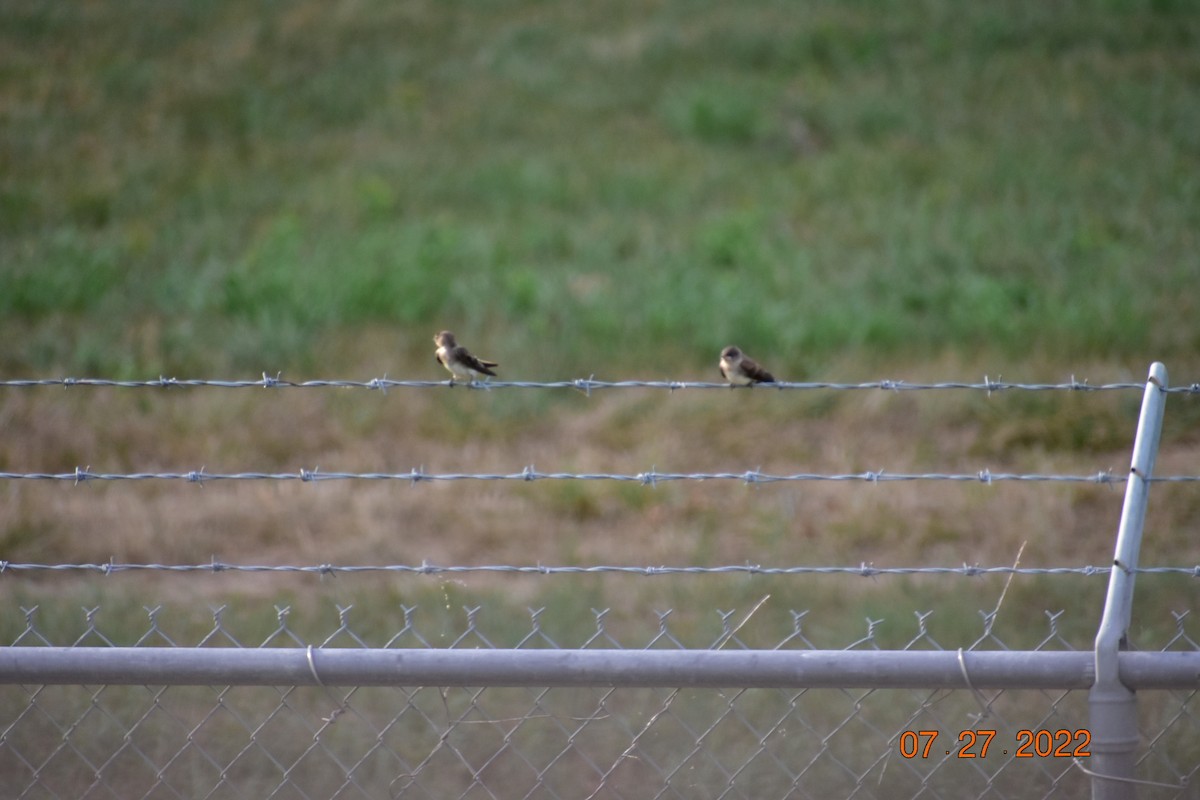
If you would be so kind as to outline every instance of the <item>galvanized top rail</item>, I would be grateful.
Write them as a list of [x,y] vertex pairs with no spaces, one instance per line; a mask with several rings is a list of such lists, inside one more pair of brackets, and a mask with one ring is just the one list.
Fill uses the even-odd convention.
[[[486,391],[497,389],[574,389],[590,395],[591,390],[645,388],[673,391],[686,390],[729,390],[734,387],[722,382],[663,380],[597,380],[593,377],[555,381],[493,381],[466,383],[420,380],[395,380],[384,377],[362,381],[333,379],[294,381],[264,373],[259,380],[183,379],[162,377],[146,380],[123,380],[75,377],[0,380],[0,388],[62,387],[161,388],[295,388],[302,389],[325,388],[344,388],[386,391],[395,388],[429,389],[458,387]],[[915,382],[887,379],[864,382],[781,382],[735,388],[764,390],[871,390],[894,391],[969,390],[991,393],[1005,391],[1059,391],[1082,392],[1143,390],[1144,382],[1121,382],[1094,384],[1071,377],[1067,383],[1024,383],[993,380],[985,376],[981,382]],[[1200,381],[1163,389],[1168,392],[1200,395]]]

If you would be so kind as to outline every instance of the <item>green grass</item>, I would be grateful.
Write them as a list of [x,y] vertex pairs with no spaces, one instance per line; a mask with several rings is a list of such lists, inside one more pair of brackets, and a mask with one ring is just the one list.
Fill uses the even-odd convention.
[[[717,349],[735,341],[786,378],[975,377],[1054,381],[1099,363],[1105,380],[1141,379],[1148,361],[1166,360],[1177,384],[1200,372],[1196,285],[1200,263],[1200,17],[1189,0],[1005,0],[994,4],[884,0],[608,2],[190,2],[0,3],[0,376],[209,377],[283,371],[286,377],[445,377],[432,361],[432,332],[447,327],[513,379],[715,376]],[[802,470],[993,467],[1035,472],[1125,468],[1137,400],[1094,395],[898,396],[644,396],[622,405],[570,393],[454,392],[429,396],[154,394],[127,406],[125,394],[50,391],[0,396],[0,466],[18,471],[112,464],[111,469],[373,467],[599,469],[751,468],[765,456]],[[1109,557],[1120,497],[1084,486],[1045,498],[1035,486],[999,509],[981,495],[783,492],[761,486],[761,507],[740,514],[745,493],[549,482],[448,494],[401,486],[392,495],[328,486],[317,500],[267,488],[254,495],[217,485],[168,496],[126,487],[27,487],[9,483],[0,557],[49,563],[108,557],[166,563],[420,563],[435,545],[469,563],[753,563],[789,565],[1008,563],[1026,539],[1025,566],[1101,564]],[[622,647],[642,648],[665,626],[686,647],[707,648],[722,635],[721,611],[747,647],[774,648],[796,629],[816,648],[858,646],[971,648],[1006,586],[1002,578],[496,576],[412,577],[0,575],[0,645],[21,638],[28,608],[50,644],[195,644],[218,628],[213,645],[322,643],[337,628],[339,607],[356,637],[381,647],[403,628],[406,606],[427,643],[447,647],[466,627],[465,607],[480,607],[478,631],[497,647],[514,646],[531,632],[530,607],[554,643],[577,648],[596,631],[595,608]],[[177,687],[148,701],[140,689],[0,693],[6,717],[67,721],[13,731],[18,748],[93,752],[95,723],[119,722],[122,746],[195,770],[175,785],[203,795],[226,773],[247,792],[272,790],[275,765],[240,762],[245,731],[214,710],[212,691]],[[577,749],[603,766],[614,763],[661,697],[638,690],[593,704],[539,693],[534,717],[492,744],[490,727],[432,730],[474,696],[426,689],[392,747],[417,763],[449,740],[476,765],[541,730],[536,718],[598,716]],[[1043,647],[1055,611],[1061,647],[1090,648],[1107,582],[1101,577],[1015,577],[984,649]],[[1142,564],[1195,564],[1196,490],[1156,486]],[[1177,632],[1171,613],[1195,606],[1193,578],[1141,575],[1130,637],[1136,648],[1157,651]],[[350,762],[374,752],[410,700],[363,689],[320,745],[344,739]],[[950,730],[976,710],[973,695],[938,703],[932,721],[908,719],[906,700],[882,691],[864,717],[886,734],[924,725]],[[335,700],[316,688],[286,694],[293,726],[264,732],[272,750],[313,748],[313,728]],[[819,731],[848,731],[851,695],[813,692],[790,701],[819,726],[786,742],[826,745]],[[1172,396],[1166,418],[1168,470],[1184,473],[1199,411],[1189,398]],[[689,692],[668,716],[706,731],[733,695]],[[696,737],[673,728],[641,739],[632,770],[662,745],[692,754]],[[276,713],[276,690],[223,692],[247,719]],[[489,688],[490,712],[504,721],[529,715],[529,694]],[[1047,712],[1043,694],[1010,692],[1009,720],[1032,725]],[[724,751],[762,749],[766,740],[748,727],[716,731]],[[143,795],[154,778],[113,761],[109,784]],[[1148,692],[1141,709],[1175,723],[1177,697]],[[314,792],[338,776],[323,764],[295,774]],[[726,782],[701,764],[680,772],[699,790]],[[396,764],[362,780],[393,796]],[[748,692],[733,720],[781,698]],[[222,762],[192,764],[194,734]],[[1196,762],[1184,730],[1174,763]],[[753,785],[750,795],[786,794],[790,787]],[[919,639],[916,612],[927,612],[930,641]],[[393,646],[421,646],[411,631]]]
[[[684,2],[545,5],[516,0],[471,5],[364,3],[59,4],[22,0],[0,8],[0,375],[87,373],[108,377],[217,376],[228,369],[323,375],[366,364],[397,377],[441,376],[431,358],[431,332],[449,326],[513,378],[712,374],[717,349],[734,340],[788,377],[823,377],[827,363],[977,363],[983,355],[1070,372],[1076,359],[1137,366],[1163,358],[1187,381],[1200,343],[1193,284],[1200,271],[1200,18],[1186,2],[1121,0],[967,6],[943,0],[725,4]],[[1123,448],[1134,409],[1031,397],[968,415],[980,459],[1036,449],[1097,454]],[[517,440],[545,413],[547,399],[505,394],[445,399],[461,427],[428,421],[452,447]],[[644,492],[599,494],[571,486],[538,490],[548,509],[579,523],[649,502]],[[24,553],[67,549],[31,517],[5,539]],[[383,417],[361,406],[332,406],[354,439],[368,438]],[[258,431],[249,446],[287,464],[295,458],[290,428],[274,442]],[[615,420],[596,441],[641,435],[642,428]],[[790,531],[782,521],[759,541],[769,551]],[[1168,427],[1196,416],[1174,401]],[[714,544],[710,529],[695,547],[703,559]],[[877,531],[849,531],[874,548]],[[903,588],[896,595],[921,604],[921,591]]]
[[[504,344],[491,352],[524,376],[659,370],[663,351],[703,365],[727,342],[778,352],[792,375],[818,368],[835,355],[958,352],[1188,359],[1200,343],[1187,286],[1197,275],[1200,144],[1200,15],[1174,2],[1010,2],[975,9],[934,0],[910,4],[879,2],[788,4],[609,4],[597,9],[498,1],[466,9],[376,2],[332,10],[321,4],[220,3],[189,5],[14,3],[0,11],[0,314],[9,342],[0,364],[9,373],[65,369],[123,373],[194,372],[232,367],[319,371],[337,366],[336,350],[313,348],[381,323],[422,343],[440,326]],[[532,344],[545,360],[522,364],[517,352]]]

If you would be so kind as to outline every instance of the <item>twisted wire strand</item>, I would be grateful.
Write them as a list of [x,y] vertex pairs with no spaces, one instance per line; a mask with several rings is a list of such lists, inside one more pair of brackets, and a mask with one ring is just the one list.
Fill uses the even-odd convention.
[[[597,380],[593,377],[553,381],[495,381],[464,383],[422,380],[397,380],[384,377],[362,381],[331,379],[295,381],[264,373],[259,380],[184,379],[162,377],[146,380],[123,380],[75,377],[0,380],[0,388],[61,387],[162,388],[293,388],[302,389],[325,388],[348,388],[386,391],[395,388],[462,388],[485,391],[497,389],[574,389],[589,394],[593,390],[643,388],[669,390],[729,390],[734,387],[722,382],[663,380]],[[1118,382],[1095,385],[1072,378],[1066,383],[1027,383],[992,380],[985,376],[982,382],[914,382],[886,379],[864,382],[781,382],[735,388],[763,390],[830,390],[849,391],[872,390],[897,391],[974,390],[989,393],[1007,391],[1059,391],[1082,392],[1144,390],[1144,382]],[[1165,392],[1200,395],[1200,381],[1188,384],[1162,388]]]
[[[428,575],[479,573],[559,575],[613,573],[642,576],[685,575],[840,575],[865,577],[916,575],[955,575],[965,577],[1000,575],[1042,576],[1049,575],[1106,576],[1112,571],[1113,566],[1029,567],[964,565],[956,567],[879,567],[866,563],[855,566],[807,566],[773,567],[750,564],[710,566],[564,565],[438,565],[425,562],[418,565],[337,565],[331,564],[291,565],[235,564],[213,560],[208,563],[188,564],[136,563],[67,563],[55,564],[21,563],[0,560],[0,575],[9,572],[96,572],[106,574],[125,572],[209,573],[232,572],[261,573],[300,573],[322,575],[366,573],[402,573]],[[1138,567],[1128,571],[1133,573],[1200,577],[1200,565]]]
[[[200,484],[223,481],[297,481],[307,483],[331,481],[402,481],[411,483],[469,481],[610,481],[636,483],[648,486],[677,481],[737,481],[748,485],[799,482],[842,482],[871,484],[916,481],[993,484],[1007,482],[1077,483],[1107,485],[1124,484],[1128,476],[1114,474],[1109,470],[1088,474],[1056,474],[992,472],[986,469],[971,473],[907,473],[880,471],[853,473],[810,473],[774,474],[753,470],[734,472],[660,472],[653,470],[636,473],[607,473],[541,472],[529,465],[520,471],[504,473],[436,473],[414,468],[407,472],[355,472],[300,469],[292,472],[272,472],[252,471],[229,473],[209,473],[204,468],[183,472],[97,472],[88,467],[78,467],[70,472],[0,472],[0,480],[20,480],[69,482],[76,485],[93,481],[177,481]],[[1161,483],[1200,483],[1200,475],[1151,476],[1150,481]]]

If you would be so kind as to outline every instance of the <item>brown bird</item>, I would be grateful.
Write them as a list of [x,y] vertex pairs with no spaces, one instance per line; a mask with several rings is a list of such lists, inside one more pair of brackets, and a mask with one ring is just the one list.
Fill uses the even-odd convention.
[[719,365],[721,373],[731,385],[744,386],[759,383],[776,383],[775,377],[752,359],[747,356],[737,347],[731,345],[722,350]]
[[451,384],[457,377],[472,383],[480,376],[497,376],[492,367],[498,367],[497,363],[476,358],[464,347],[457,344],[454,334],[449,331],[441,331],[433,339],[437,345],[436,358],[451,374]]

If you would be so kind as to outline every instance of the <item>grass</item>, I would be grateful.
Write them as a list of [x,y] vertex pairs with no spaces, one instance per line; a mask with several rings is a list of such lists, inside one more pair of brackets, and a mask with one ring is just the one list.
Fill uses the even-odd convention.
[[[1197,19],[1182,4],[1077,2],[1048,9],[1027,1],[965,11],[943,3],[817,3],[804,12],[769,2],[735,10],[666,3],[659,8],[547,9],[498,2],[466,14],[416,5],[372,4],[325,13],[322,5],[221,4],[154,10],[128,3],[63,9],[29,1],[6,8],[0,103],[6,124],[0,310],[17,346],[6,350],[3,368],[143,372],[241,368],[318,369],[312,350],[332,337],[349,342],[363,325],[385,324],[422,342],[445,325],[505,344],[500,353],[519,371],[655,369],[660,346],[702,365],[728,340],[781,353],[792,373],[819,368],[838,355],[994,350],[1016,356],[1033,348],[1056,356],[1194,357],[1194,305],[1176,290],[1195,273],[1200,107],[1195,98]],[[536,347],[538,363],[517,356]]]
[[[1195,284],[1200,223],[1200,17],[1182,0],[1079,0],[966,6],[941,0],[827,2],[542,4],[497,0],[460,8],[442,3],[52,3],[17,0],[0,10],[0,377],[87,375],[110,377],[445,377],[432,359],[432,332],[449,327],[510,379],[714,378],[717,350],[734,341],[783,377],[825,379],[1141,380],[1150,360],[1165,360],[1175,383],[1192,383],[1200,366]],[[1137,395],[636,393],[91,391],[53,389],[0,394],[0,470],[390,470],[645,470],[1122,472],[1128,465]],[[1026,566],[1107,564],[1122,496],[1106,487],[889,485],[874,486],[375,485],[55,486],[0,484],[0,557],[12,562],[505,563],[1009,565],[1024,542]],[[593,609],[609,609],[613,635],[636,647],[655,635],[661,610],[678,639],[702,648],[721,634],[717,611],[759,609],[742,634],[748,645],[772,647],[793,630],[793,609],[816,647],[847,647],[876,619],[879,646],[903,647],[918,634],[913,611],[934,610],[929,633],[942,647],[970,646],[1003,587],[997,579],[723,578],[296,578],[4,575],[0,643],[15,640],[34,604],[46,635],[67,644],[86,631],[78,607],[100,608],[101,631],[122,642],[146,632],[146,603],[162,604],[161,631],[187,644],[212,628],[211,606],[228,605],[227,629],[246,645],[261,642],[279,625],[273,605],[294,607],[290,627],[310,642],[333,630],[333,606],[353,606],[353,628],[374,645],[389,639],[413,605],[438,644],[462,630],[463,606],[482,606],[486,631],[504,645],[528,633],[531,606],[553,639],[573,647],[594,630]],[[1073,647],[1088,648],[1099,615],[1103,578],[1015,579],[996,624],[1008,647],[1036,647],[1050,630],[1042,612],[1063,610],[1059,632]],[[1195,564],[1200,505],[1193,486],[1155,486],[1143,564]],[[1145,650],[1163,646],[1194,601],[1194,580],[1140,576],[1132,637]],[[1172,395],[1159,471],[1194,474],[1196,402]]]
[[[16,563],[102,562],[317,564],[453,564],[812,565],[943,566],[1011,564],[1024,541],[1023,566],[1103,565],[1110,561],[1123,492],[1093,485],[897,483],[874,486],[825,483],[748,486],[730,482],[646,486],[602,482],[406,484],[398,482],[184,484],[159,482],[71,485],[11,481],[4,485],[0,521],[5,558]],[[767,473],[947,472],[1122,473],[1128,461],[1136,407],[1125,394],[840,393],[835,400],[772,392],[597,393],[544,400],[545,392],[447,390],[390,392],[185,390],[165,392],[48,389],[9,393],[2,411],[15,435],[0,443],[0,470],[69,471],[84,464],[101,471],[295,471],[316,466],[326,471],[513,472],[530,463],[543,471],[604,472],[761,470]],[[594,607],[645,620],[649,608],[689,608],[685,629],[715,607],[744,607],[770,593],[769,614],[808,609],[837,630],[893,609],[946,608],[946,596],[979,588],[961,581],[800,577],[774,581],[672,578],[523,579],[476,574],[439,580],[411,578],[383,581],[383,596],[419,594],[448,587],[465,593],[445,606],[483,605],[506,617],[543,604],[563,624],[574,625]],[[32,575],[11,578],[10,593],[26,585],[32,602],[86,604],[91,592],[120,597],[122,585],[140,595],[218,604],[243,594],[258,601],[295,591],[298,603],[345,603],[374,584],[350,575],[324,581],[141,574],[135,577]],[[1155,486],[1142,564],[1193,564],[1195,549],[1188,537],[1200,514],[1193,486]],[[1047,590],[1045,579],[1020,578],[1006,602],[1035,615],[1067,608],[1086,637],[1101,603],[1103,579],[1064,579],[1060,590]],[[1146,626],[1171,629],[1169,611],[1190,607],[1187,585],[1148,575],[1139,582]],[[1158,467],[1163,474],[1189,474],[1195,433],[1176,429],[1165,440]],[[995,587],[953,613],[971,631],[1000,592]],[[1189,408],[1191,397],[1172,396],[1168,415]]]

